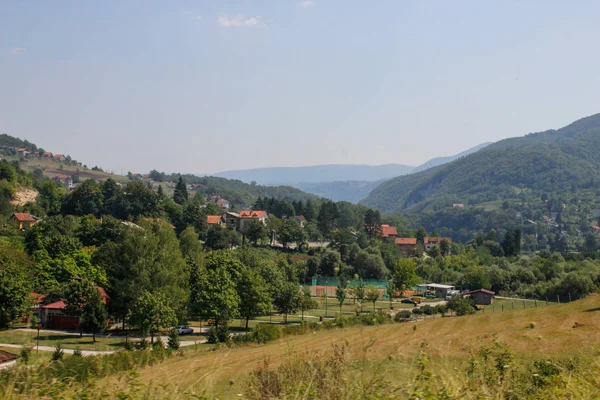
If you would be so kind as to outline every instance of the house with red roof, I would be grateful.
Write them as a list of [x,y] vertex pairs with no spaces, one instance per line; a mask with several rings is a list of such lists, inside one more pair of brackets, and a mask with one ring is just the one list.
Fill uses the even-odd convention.
[[405,255],[413,255],[416,253],[417,249],[417,239],[415,238],[396,238],[395,240],[395,244],[399,247],[400,251]]
[[[61,300],[45,305],[40,305],[34,309],[34,313],[38,318],[43,327],[47,329],[54,329],[76,331],[79,329],[80,320],[79,317],[71,315],[67,310],[66,303],[62,300]],[[102,303],[106,304],[109,298],[104,288],[96,286],[97,290],[101,293]],[[35,298],[39,294],[32,293]],[[40,302],[39,296],[35,299]]]
[[429,251],[430,250],[434,247],[440,248],[441,246],[442,241],[446,241],[450,244],[452,244],[452,240],[451,238],[443,237],[425,237],[424,240],[424,247],[425,251]]
[[226,222],[225,218],[221,215],[208,215],[207,218],[207,222],[209,226],[219,226],[224,227],[226,226]]
[[390,237],[394,238],[398,235],[396,227],[391,226],[387,224],[383,224],[379,233],[379,237],[384,238],[390,238]]
[[13,215],[8,219],[20,230],[28,229],[40,221],[40,218],[34,216],[28,213],[13,213]]
[[247,225],[252,221],[256,221],[266,225],[266,221],[268,217],[267,211],[257,210],[243,210],[238,213],[232,212],[228,212],[224,214],[225,221],[227,226],[231,226],[238,230],[244,230]]

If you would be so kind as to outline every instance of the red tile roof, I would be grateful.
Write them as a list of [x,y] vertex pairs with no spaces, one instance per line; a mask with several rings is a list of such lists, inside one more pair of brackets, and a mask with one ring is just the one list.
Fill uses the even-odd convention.
[[221,198],[217,200],[217,204],[222,203],[229,203],[229,201]]
[[416,245],[417,243],[417,239],[415,238],[396,238],[396,242],[395,240],[396,245]]
[[45,309],[56,309],[61,310],[66,309],[66,305],[64,301],[58,301],[53,303],[45,305],[40,308]]
[[381,231],[380,236],[386,238],[390,236],[395,236],[398,234],[396,228],[392,226],[383,224],[381,227]]
[[253,210],[243,210],[245,211],[240,211],[239,216],[239,218],[246,219],[258,219],[262,218],[266,216],[266,212],[265,211]]
[[222,217],[219,215],[208,215],[207,218],[207,223],[210,224],[219,224],[221,220]]
[[13,215],[17,221],[24,222],[35,222],[36,220],[34,217],[27,213],[14,213]]

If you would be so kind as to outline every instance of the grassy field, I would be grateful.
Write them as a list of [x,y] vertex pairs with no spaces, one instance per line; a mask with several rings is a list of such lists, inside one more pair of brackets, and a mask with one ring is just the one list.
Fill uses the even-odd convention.
[[[35,349],[31,352],[30,359],[28,365],[42,364],[47,362],[51,360],[52,354],[51,352],[46,352],[44,351],[36,352]],[[21,349],[16,348],[4,347],[0,346],[0,350],[12,353],[13,354],[20,355]],[[20,363],[20,359],[16,361]]]
[[[79,348],[82,350],[110,351],[119,350],[123,345],[124,338],[109,338],[97,337],[95,344],[91,337],[85,336],[81,338],[77,335],[46,334],[42,331],[40,335],[39,345],[53,347],[60,342],[61,346],[66,349],[74,349]],[[26,344],[37,345],[37,333],[32,331],[5,330],[0,332],[0,343],[7,344]]]
[[[406,384],[414,378],[413,368],[420,348],[425,343],[434,373],[441,375],[452,372],[455,367],[466,362],[471,351],[495,339],[510,347],[518,360],[529,360],[551,357],[571,358],[577,355],[597,354],[600,341],[600,297],[595,295],[580,301],[549,307],[532,308],[492,313],[488,312],[464,317],[440,318],[412,323],[338,329],[282,339],[266,345],[226,349],[212,351],[207,347],[141,370],[137,381],[146,384],[151,397],[183,398],[193,393],[222,398],[233,398],[247,390],[249,374],[267,359],[272,368],[288,360],[300,357],[317,360],[331,354],[333,345],[345,345],[348,359],[364,364],[364,379],[391,379],[398,385]],[[127,383],[121,377],[110,377],[98,383],[117,391]]]

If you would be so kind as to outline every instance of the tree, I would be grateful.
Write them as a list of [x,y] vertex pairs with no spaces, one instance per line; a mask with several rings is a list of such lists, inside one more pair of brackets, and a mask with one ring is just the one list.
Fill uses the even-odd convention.
[[347,284],[345,280],[346,279],[340,279],[338,286],[336,289],[336,297],[338,301],[340,308],[340,315],[342,315],[342,307],[347,295]]
[[[80,332],[82,336],[84,327],[83,318],[84,309],[89,313],[90,325],[90,330],[95,330],[96,326],[94,323],[96,319],[101,319],[102,317],[96,304],[87,305],[96,301],[100,301],[102,308],[104,307],[100,293],[93,283],[86,279],[73,279],[64,285],[63,294],[63,299],[65,303],[67,312],[80,318]],[[106,315],[104,321],[106,323]]]
[[296,282],[284,282],[281,286],[275,296],[274,300],[274,304],[279,313],[285,315],[285,322],[287,325],[287,318],[288,314],[293,314],[297,312],[300,306],[301,297],[300,293],[299,286]]
[[252,221],[246,226],[245,233],[246,237],[252,242],[256,244],[266,238],[267,238],[267,232],[264,224],[258,221]]
[[297,222],[294,218],[287,218],[283,223],[278,233],[279,241],[282,243],[283,247],[287,247],[289,243],[300,243],[303,241],[304,237],[303,233]]
[[373,310],[375,310],[376,302],[378,301],[380,297],[380,293],[378,289],[372,286],[367,288],[365,292],[365,299],[373,303]]
[[96,340],[96,334],[102,332],[106,329],[108,318],[106,308],[102,300],[102,295],[98,289],[94,288],[90,295],[86,300],[81,312],[80,323],[85,331],[92,333],[94,343]]
[[461,285],[464,289],[469,289],[473,290],[482,289],[490,289],[491,285],[490,279],[482,266],[469,266],[465,271],[460,281]]
[[515,246],[515,237],[513,232],[511,231],[507,231],[501,245],[503,249],[505,256],[509,257],[513,256],[517,254],[516,252],[517,250]]
[[208,268],[206,272],[200,276],[196,285],[191,288],[191,298],[190,300],[192,311],[197,315],[204,319],[213,319],[217,328],[222,325],[226,327],[228,322],[239,315],[240,305],[240,295],[238,294],[236,282],[226,267],[221,268]]
[[67,196],[63,205],[62,210],[64,214],[82,215],[91,214],[99,217],[103,208],[103,195],[99,184],[94,179],[88,179],[75,188],[72,193]]
[[168,340],[168,346],[170,349],[177,350],[180,348],[179,332],[177,328],[173,327],[170,331],[169,333]]
[[188,194],[187,187],[184,181],[182,176],[180,176],[174,190],[173,200],[178,204],[183,204],[188,201]]
[[424,227],[421,226],[417,231],[415,237],[417,238],[417,242],[421,244],[422,245],[424,245],[424,238],[428,236],[427,232]]
[[363,280],[361,279],[360,279],[359,283],[355,285],[352,289],[352,291],[354,295],[355,301],[358,300],[360,305],[361,313],[362,311],[362,304],[366,294],[366,286]]
[[364,218],[364,226],[365,230],[370,238],[374,236],[378,236],[381,231],[381,226],[382,224],[381,219],[381,215],[379,210],[368,209],[365,213]]
[[461,296],[453,296],[447,303],[447,308],[450,310],[455,312],[457,316],[461,316],[471,314],[475,312],[470,301],[465,299]]
[[318,272],[319,270],[319,275],[326,276],[330,277],[335,275],[336,271],[341,265],[341,256],[337,251],[328,249],[323,252],[320,258]]
[[415,261],[411,259],[398,259],[395,264],[392,273],[392,278],[394,281],[396,287],[400,292],[402,296],[405,290],[410,289],[414,284],[418,283],[417,269],[417,265]]
[[386,288],[386,295],[388,296],[390,303],[390,310],[394,309],[393,308],[393,304],[392,306],[393,300],[394,295],[395,297],[396,291],[396,285],[394,280],[390,279],[387,283]]
[[442,239],[440,243],[440,250],[442,255],[445,256],[449,255],[451,251],[451,246],[450,242],[446,239]]
[[241,280],[238,286],[239,302],[239,314],[246,319],[246,330],[248,327],[250,318],[268,313],[272,302],[272,298],[267,284],[257,271],[246,268],[242,274]]
[[0,328],[4,328],[13,320],[20,318],[29,314],[33,300],[30,294],[31,293],[30,280],[27,272],[28,268],[31,264],[29,257],[22,251],[17,249],[11,245],[4,245],[0,244]]
[[318,307],[318,303],[312,299],[310,289],[308,286],[304,286],[299,300],[299,307],[301,311],[302,315],[302,321],[304,321],[304,313],[305,311],[314,309]]
[[151,343],[154,343],[154,334],[165,328],[174,326],[177,322],[177,318],[174,310],[170,307],[169,302],[166,296],[160,292],[152,293],[145,290],[135,302],[129,314],[129,319],[130,323],[140,328],[144,336],[150,332],[151,338]]
[[318,217],[318,228],[325,237],[330,237],[331,233],[335,226],[335,221],[339,216],[339,212],[336,203],[330,200],[321,205]]

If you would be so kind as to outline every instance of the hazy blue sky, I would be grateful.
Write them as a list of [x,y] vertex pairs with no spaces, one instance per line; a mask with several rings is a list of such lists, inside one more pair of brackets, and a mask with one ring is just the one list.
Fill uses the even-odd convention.
[[171,172],[209,173],[228,169],[342,163],[386,164],[391,163],[419,164],[432,157],[453,154],[480,143],[566,125],[574,120],[600,111],[599,1],[590,1],[357,1],[350,0],[90,1],[0,1],[0,131],[26,138],[51,151],[71,154],[74,158],[116,170],[143,172],[154,168]]

